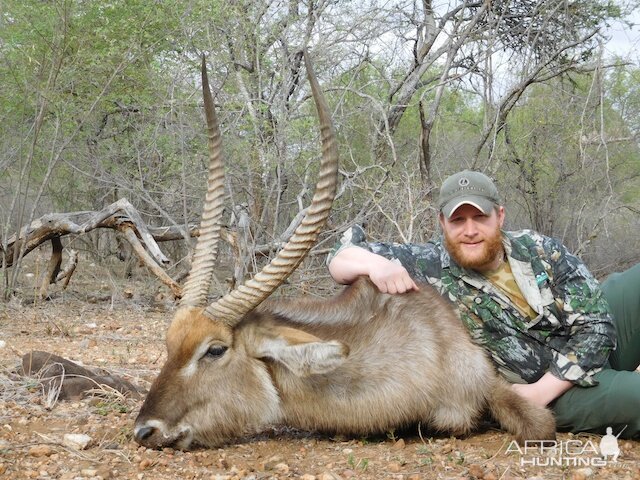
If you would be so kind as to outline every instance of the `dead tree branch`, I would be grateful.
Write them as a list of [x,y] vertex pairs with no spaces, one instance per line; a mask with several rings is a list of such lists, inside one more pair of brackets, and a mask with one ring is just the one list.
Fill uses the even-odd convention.
[[[3,247],[1,252],[8,267],[12,266],[15,258],[14,254],[21,251],[23,256],[47,241],[52,242],[52,252],[47,271],[40,288],[40,296],[46,296],[49,285],[63,279],[66,287],[77,263],[77,254],[72,255],[68,266],[61,272],[62,255],[63,247],[60,238],[67,235],[81,235],[98,228],[108,228],[119,232],[130,244],[144,265],[165,284],[170,288],[176,297],[181,297],[181,287],[160,267],[171,262],[162,252],[156,242],[185,238],[175,227],[165,228],[148,228],[140,215],[127,199],[123,198],[99,211],[88,211],[47,214],[20,229],[19,235],[14,234]],[[197,232],[196,228],[190,229],[189,234]]]
[[[192,224],[185,228],[176,226],[162,227],[148,227],[138,212],[127,200],[123,198],[99,211],[87,211],[47,214],[20,229],[20,234],[9,238],[6,245],[0,245],[0,262],[3,257],[7,267],[11,267],[22,248],[25,256],[39,246],[50,240],[52,247],[51,257],[40,287],[40,295],[43,299],[47,296],[49,285],[64,280],[63,289],[67,286],[77,266],[78,254],[73,250],[69,250],[69,259],[65,267],[61,269],[63,248],[61,237],[68,235],[81,235],[99,228],[106,228],[114,230],[129,243],[141,262],[163,283],[169,287],[176,298],[181,298],[182,290],[178,279],[171,278],[162,267],[170,262],[158,247],[158,242],[178,240],[199,235],[199,228]],[[224,227],[221,232],[221,237],[238,257],[238,234]],[[266,255],[281,248],[286,240],[281,238],[269,244],[255,246],[254,254]],[[296,226],[299,221],[297,216],[293,223]]]

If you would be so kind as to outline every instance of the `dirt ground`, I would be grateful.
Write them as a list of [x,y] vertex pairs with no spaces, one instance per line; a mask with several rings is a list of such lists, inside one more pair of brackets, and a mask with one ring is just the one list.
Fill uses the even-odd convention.
[[[598,452],[600,437],[559,434],[559,448],[554,451],[517,451],[508,434],[490,428],[464,439],[432,435],[416,430],[403,434],[389,432],[376,438],[335,438],[277,427],[259,436],[219,449],[184,452],[167,449],[156,451],[140,447],[132,440],[133,423],[142,401],[106,391],[79,400],[61,401],[45,395],[37,379],[17,376],[15,368],[23,354],[36,349],[51,352],[91,367],[103,368],[132,382],[142,389],[146,389],[163,364],[165,356],[163,338],[174,308],[170,301],[137,294],[135,285],[124,286],[110,297],[108,283],[98,298],[67,291],[46,302],[18,300],[0,304],[0,478],[13,479],[37,478],[42,479],[273,479],[300,478],[305,480],[358,479],[401,479],[412,480],[425,478],[514,479],[533,479],[640,478],[640,441],[619,441],[621,452],[617,462],[603,461]],[[91,438],[85,449],[70,446],[64,439],[65,434],[85,434]]]

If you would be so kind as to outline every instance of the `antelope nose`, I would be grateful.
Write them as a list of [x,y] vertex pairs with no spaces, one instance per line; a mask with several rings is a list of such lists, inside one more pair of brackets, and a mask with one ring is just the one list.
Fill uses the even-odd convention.
[[143,426],[135,430],[135,440],[139,443],[143,444],[142,443],[152,435],[156,429],[154,427],[148,426]]

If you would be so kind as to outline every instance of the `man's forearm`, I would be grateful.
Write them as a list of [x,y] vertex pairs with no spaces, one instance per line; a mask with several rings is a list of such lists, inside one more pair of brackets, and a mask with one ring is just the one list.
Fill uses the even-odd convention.
[[343,284],[352,284],[359,276],[369,276],[372,264],[382,264],[390,261],[383,257],[356,246],[350,246],[340,251],[331,261],[328,266],[329,271],[336,282]]
[[368,276],[381,293],[400,294],[418,289],[418,287],[405,268],[397,262],[392,261],[382,256],[356,246],[350,246],[340,251],[331,261],[328,266],[330,274],[338,283],[351,284],[360,276]]
[[512,385],[514,390],[521,395],[534,403],[542,406],[546,406],[554,400],[559,397],[572,387],[573,383],[567,380],[559,379],[548,371],[537,381],[531,384],[516,384]]

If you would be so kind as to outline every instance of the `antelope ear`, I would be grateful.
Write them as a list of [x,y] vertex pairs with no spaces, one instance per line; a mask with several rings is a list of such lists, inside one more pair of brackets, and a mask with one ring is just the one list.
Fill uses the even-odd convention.
[[257,337],[258,342],[255,348],[256,357],[270,358],[283,364],[296,375],[300,377],[331,372],[345,361],[349,353],[349,347],[335,340],[325,341],[306,332],[288,327],[278,326],[263,330]]

